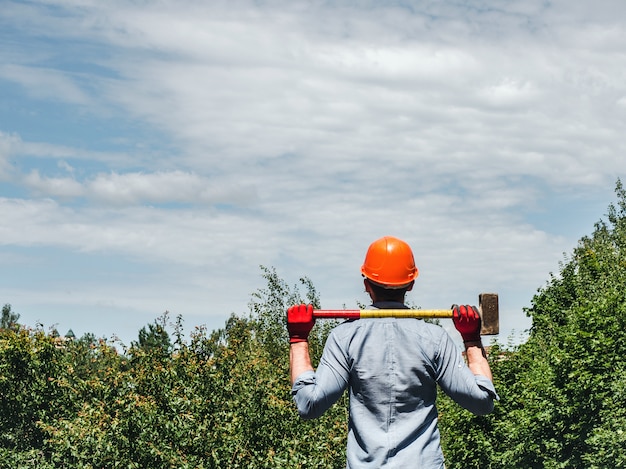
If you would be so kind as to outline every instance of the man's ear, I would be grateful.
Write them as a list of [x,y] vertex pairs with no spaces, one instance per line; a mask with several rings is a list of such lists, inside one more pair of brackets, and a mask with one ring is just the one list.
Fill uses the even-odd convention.
[[369,294],[373,301],[373,291],[370,283],[367,278],[364,278],[363,283],[364,281],[365,291],[365,292]]
[[406,289],[407,292],[412,290],[414,285],[414,281],[411,282],[411,283]]

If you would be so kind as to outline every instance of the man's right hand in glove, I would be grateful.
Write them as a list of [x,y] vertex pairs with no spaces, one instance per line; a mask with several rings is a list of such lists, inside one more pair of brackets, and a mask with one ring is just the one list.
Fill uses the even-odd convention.
[[313,316],[313,306],[309,304],[309,305],[302,304],[300,305],[290,307],[287,312],[287,326],[289,334],[289,341],[291,344],[301,342],[306,342],[308,338],[309,334],[315,323],[315,319]]

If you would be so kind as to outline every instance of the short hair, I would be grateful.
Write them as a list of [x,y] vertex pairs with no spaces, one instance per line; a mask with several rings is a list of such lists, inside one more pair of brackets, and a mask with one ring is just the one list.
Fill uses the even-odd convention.
[[412,286],[413,282],[406,286],[407,287],[393,289],[387,288],[374,282],[367,278],[365,278],[375,295],[377,301],[388,301],[403,302],[406,294],[410,287]]

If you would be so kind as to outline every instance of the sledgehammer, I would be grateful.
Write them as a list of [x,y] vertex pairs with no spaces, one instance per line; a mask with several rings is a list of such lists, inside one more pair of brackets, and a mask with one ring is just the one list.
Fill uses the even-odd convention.
[[[314,310],[313,313],[314,318],[339,318],[350,319],[391,317],[404,318],[453,318],[453,313],[452,309],[411,310],[412,309],[379,309],[369,310]],[[495,335],[499,334],[499,312],[498,295],[494,293],[483,293],[479,295],[479,304],[478,308],[482,321],[481,335]]]

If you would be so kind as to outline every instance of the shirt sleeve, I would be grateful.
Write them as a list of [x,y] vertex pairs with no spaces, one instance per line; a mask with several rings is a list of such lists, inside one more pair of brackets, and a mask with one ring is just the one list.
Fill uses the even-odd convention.
[[443,391],[457,403],[464,408],[477,415],[485,415],[493,411],[494,401],[499,399],[492,381],[481,375],[474,375],[465,362],[460,352],[447,334],[442,334],[437,360],[438,364],[438,370],[437,381]]
[[337,342],[337,337],[331,332],[326,342],[324,350],[316,371],[305,371],[297,377],[292,388],[292,394],[300,416],[305,419],[310,419],[319,417],[337,401],[348,385],[349,375],[349,367],[346,356]]

